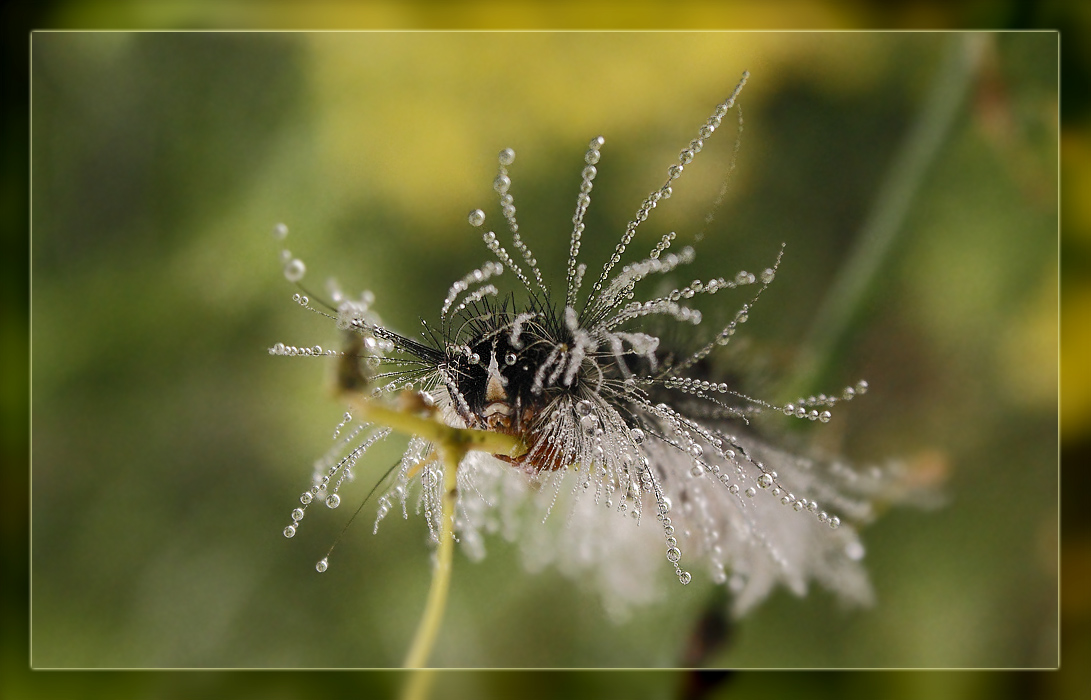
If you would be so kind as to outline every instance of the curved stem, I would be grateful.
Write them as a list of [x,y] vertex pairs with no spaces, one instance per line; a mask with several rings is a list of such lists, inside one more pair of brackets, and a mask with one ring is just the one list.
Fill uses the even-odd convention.
[[441,500],[441,518],[431,584],[423,615],[404,663],[404,668],[419,669],[411,677],[406,688],[405,698],[415,700],[426,698],[434,673],[425,669],[444,615],[450,584],[454,545],[454,519],[457,500],[457,473],[459,465],[466,452],[474,450],[513,457],[523,456],[527,448],[520,438],[495,432],[451,427],[429,415],[406,408],[391,408],[357,395],[349,398],[358,419],[386,426],[402,433],[421,437],[434,445],[443,463],[443,492]]
[[[425,668],[442,620],[448,595],[454,546],[454,518],[457,495],[457,470],[463,451],[452,445],[438,445],[444,464],[444,475],[441,524],[438,533],[439,541],[436,551],[433,575],[425,610],[404,664],[404,668]],[[411,682],[410,689],[416,684]]]
[[433,418],[415,415],[408,411],[389,408],[360,396],[349,398],[358,419],[391,428],[403,434],[418,436],[448,450],[454,449],[460,452],[459,457],[466,451],[475,450],[517,458],[526,452],[525,444],[517,437],[495,432],[451,427]]

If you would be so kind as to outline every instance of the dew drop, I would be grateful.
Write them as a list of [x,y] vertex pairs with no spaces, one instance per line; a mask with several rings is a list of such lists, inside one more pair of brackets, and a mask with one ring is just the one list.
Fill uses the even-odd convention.
[[301,280],[305,273],[305,266],[303,262],[297,258],[287,262],[284,267],[284,274],[286,279],[291,282],[297,282]]
[[592,407],[592,403],[587,400],[581,400],[575,404],[575,409],[578,415],[583,416],[587,416],[591,413]]
[[336,494],[330,494],[325,500],[326,506],[332,509],[338,507],[340,502],[340,497]]
[[505,355],[505,365],[511,366],[515,364],[517,360],[517,356],[514,352],[510,352]]
[[857,384],[855,388],[857,394],[862,395],[866,393],[869,387],[868,382],[861,379]]
[[831,411],[824,411],[819,414],[818,419],[823,423],[828,423],[832,417]]
[[299,508],[292,511],[291,516],[294,521],[299,522],[304,516],[304,510]]
[[299,500],[303,505],[307,505],[313,500],[313,496],[311,492],[307,490],[307,492],[302,493]]
[[292,538],[296,533],[297,529],[295,525],[288,525],[288,526],[284,528],[283,533],[284,537],[288,538]]
[[681,559],[681,554],[680,550],[676,547],[672,547],[667,550],[666,556],[668,560],[673,563],[677,563]]
[[775,276],[775,271],[767,267],[761,274],[761,279],[764,284],[770,284],[774,280]]
[[745,494],[746,496],[751,498],[755,496],[757,492],[755,488],[751,487],[750,487],[746,489]]
[[642,444],[645,440],[645,434],[643,430],[639,428],[634,428],[630,430],[630,437],[634,444],[638,445]]
[[325,572],[328,567],[328,559],[324,558],[317,563],[315,569],[320,573]]
[[833,529],[837,529],[840,525],[841,522],[839,517],[835,516],[831,516],[829,520],[829,526]]
[[510,148],[505,148],[499,152],[498,159],[500,164],[506,166],[512,164],[515,158],[515,151]]
[[273,230],[273,234],[276,239],[281,240],[285,239],[289,232],[288,227],[283,223],[279,223],[274,226]]
[[764,473],[758,478],[757,482],[760,487],[764,489],[769,488],[773,483],[773,478],[769,473]]
[[468,221],[472,227],[480,227],[485,221],[486,216],[482,209],[475,209],[468,214]]
[[691,582],[692,578],[691,574],[687,571],[681,571],[678,576],[679,576],[679,580],[682,585],[687,585]]

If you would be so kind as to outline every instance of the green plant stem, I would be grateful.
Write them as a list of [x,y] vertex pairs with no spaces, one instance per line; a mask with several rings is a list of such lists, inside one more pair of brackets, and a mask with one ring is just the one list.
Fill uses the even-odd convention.
[[514,457],[524,454],[527,448],[519,438],[499,433],[450,427],[431,417],[417,415],[407,410],[398,410],[355,396],[351,402],[359,419],[392,428],[399,432],[424,438],[434,444],[443,465],[443,486],[441,517],[431,583],[424,611],[404,664],[406,669],[416,669],[408,679],[404,696],[405,700],[422,700],[427,697],[436,673],[426,667],[443,619],[450,586],[454,546],[454,521],[457,498],[457,474],[459,465],[467,452],[473,450]]
[[457,499],[457,468],[465,451],[448,445],[439,447],[443,463],[443,486],[441,523],[438,534],[439,541],[435,554],[432,580],[424,612],[404,664],[405,668],[425,668],[443,617],[450,583],[454,544],[453,534],[455,507]]
[[957,34],[952,36],[945,56],[941,62],[923,106],[884,177],[873,205],[857,239],[833,286],[816,315],[795,372],[785,385],[785,396],[806,395],[823,376],[862,306],[892,248],[897,236],[902,230],[913,199],[946,140],[970,85],[989,37],[981,34]]
[[403,700],[425,700],[428,696],[435,679],[436,670],[423,668],[412,671],[406,686],[405,692],[403,696]]
[[351,400],[356,416],[364,421],[388,427],[407,435],[414,435],[425,439],[436,445],[456,448],[463,452],[473,450],[512,457],[518,457],[526,452],[526,447],[519,438],[505,434],[472,429],[462,429],[449,426],[431,417],[422,417],[406,411],[392,409],[366,399],[359,397]]

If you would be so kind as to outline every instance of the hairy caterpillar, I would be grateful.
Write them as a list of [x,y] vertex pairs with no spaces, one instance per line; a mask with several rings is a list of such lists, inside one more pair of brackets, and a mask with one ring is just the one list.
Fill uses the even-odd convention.
[[[391,330],[374,314],[372,294],[351,299],[332,288],[329,314],[311,306],[307,295],[295,295],[301,305],[333,318],[346,339],[343,351],[275,345],[270,354],[336,356],[338,384],[345,393],[429,416],[446,425],[514,436],[526,447],[518,456],[469,451],[458,467],[455,530],[463,549],[473,558],[484,556],[484,535],[492,531],[522,543],[529,569],[555,562],[567,575],[594,580],[613,613],[654,598],[654,549],[664,554],[682,585],[693,579],[684,562],[700,561],[712,580],[730,586],[737,615],[746,611],[780,582],[801,595],[813,578],[849,601],[866,602],[871,594],[860,561],[864,550],[851,523],[867,521],[873,499],[890,497],[898,482],[891,470],[856,471],[838,461],[822,463],[776,448],[749,427],[750,416],[774,411],[796,418],[827,423],[833,407],[867,391],[863,381],[835,396],[822,394],[779,406],[745,395],[732,385],[700,374],[707,357],[732,339],[778,272],[783,246],[765,271],[694,281],[663,296],[640,301],[637,287],[649,277],[671,274],[696,258],[692,246],[673,251],[674,232],[665,234],[644,258],[621,265],[635,234],[731,111],[748,77],[747,73],[668,168],[666,181],[642,201],[608,261],[587,285],[579,253],[604,138],[592,138],[586,153],[569,241],[569,256],[562,293],[549,287],[530,248],[521,236],[508,170],[516,154],[510,149],[501,150],[495,183],[512,251],[489,229],[482,236],[494,259],[456,281],[441,304],[438,321],[417,340]],[[433,443],[420,435],[412,437],[379,504],[375,527],[393,509],[423,513],[433,540],[438,541],[443,479]],[[317,462],[313,485],[303,493],[284,534],[294,536],[309,504],[317,500],[337,508],[340,486],[369,447],[391,434],[389,427],[361,422],[349,411],[337,428],[334,448]],[[686,303],[692,297],[749,287],[756,289],[725,326],[708,335],[698,351],[680,355],[666,348],[647,322],[656,316],[700,330],[703,314]],[[286,254],[284,275],[298,284],[305,270],[302,262]],[[497,284],[505,274],[516,277],[518,293],[502,294]],[[483,227],[486,214],[477,208],[467,218],[472,227]],[[643,524],[650,513],[659,525]]]

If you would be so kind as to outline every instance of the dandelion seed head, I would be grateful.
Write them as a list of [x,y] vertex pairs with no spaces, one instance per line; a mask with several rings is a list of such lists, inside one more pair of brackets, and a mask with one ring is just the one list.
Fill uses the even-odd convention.
[[[352,299],[338,291],[330,315],[345,340],[336,356],[339,391],[453,428],[477,430],[517,437],[526,450],[516,456],[469,450],[458,465],[455,535],[470,559],[486,557],[488,537],[498,535],[520,544],[528,571],[551,565],[598,588],[608,611],[616,617],[661,597],[656,571],[664,555],[680,585],[702,575],[729,588],[734,613],[743,615],[780,584],[800,595],[816,580],[850,603],[871,600],[856,527],[871,518],[873,500],[895,500],[901,486],[892,470],[857,471],[838,460],[824,461],[781,449],[750,420],[765,412],[827,424],[835,406],[868,392],[864,380],[843,389],[839,396],[822,394],[779,405],[745,395],[722,377],[709,376],[705,358],[730,341],[758,308],[763,291],[776,280],[784,246],[758,275],[743,270],[677,287],[658,297],[639,296],[646,280],[663,278],[697,259],[693,246],[671,249],[678,234],[669,231],[643,257],[629,253],[638,230],[656,211],[723,124],[749,74],[698,129],[655,189],[641,202],[589,290],[582,285],[587,266],[579,257],[605,138],[590,139],[576,189],[563,288],[549,288],[517,220],[510,172],[516,152],[502,149],[493,185],[508,230],[504,240],[493,230],[481,233],[492,259],[453,282],[441,304],[438,325],[425,324],[419,341],[386,327],[373,309],[374,294]],[[421,435],[413,435],[376,502],[375,531],[391,511],[423,516],[431,541],[438,542],[445,489],[435,446]],[[301,496],[283,535],[293,538],[309,505],[317,499],[336,509],[341,487],[370,448],[390,434],[390,428],[359,421],[349,411],[333,432],[333,446],[315,465],[314,485]],[[745,295],[724,327],[709,329],[695,301],[727,291]],[[681,353],[650,331],[652,319],[675,322],[704,339],[696,353]],[[276,343],[269,354],[324,356],[333,351]],[[298,284],[306,268],[290,254],[284,265],[285,277]],[[483,227],[485,211],[475,208],[466,219],[472,227]],[[521,297],[501,295],[499,283],[521,286]]]

